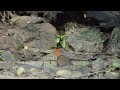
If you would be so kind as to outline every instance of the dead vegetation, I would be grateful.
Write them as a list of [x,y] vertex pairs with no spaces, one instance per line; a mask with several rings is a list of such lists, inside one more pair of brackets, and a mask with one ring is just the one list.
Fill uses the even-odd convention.
[[10,23],[10,19],[16,16],[16,15],[15,11],[0,11],[0,21],[3,23]]

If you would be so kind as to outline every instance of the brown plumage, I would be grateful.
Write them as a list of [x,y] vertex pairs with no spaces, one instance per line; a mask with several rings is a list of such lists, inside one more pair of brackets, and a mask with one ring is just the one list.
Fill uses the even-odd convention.
[[61,54],[60,49],[56,49],[57,62],[57,65],[60,66],[72,65],[72,64],[68,58],[66,56],[62,55],[62,52]]

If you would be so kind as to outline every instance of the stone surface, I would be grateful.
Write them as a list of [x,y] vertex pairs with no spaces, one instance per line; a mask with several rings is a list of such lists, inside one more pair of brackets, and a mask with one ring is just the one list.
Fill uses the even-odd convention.
[[94,71],[99,71],[104,69],[104,61],[102,59],[98,58],[97,60],[92,62],[92,67]]
[[0,58],[1,59],[5,61],[6,61],[10,62],[15,60],[15,58],[13,54],[9,51],[4,51],[6,52],[1,53]]
[[107,52],[111,54],[116,54],[114,53],[120,54],[120,28],[116,27],[117,28],[114,28],[110,36],[110,39],[108,45]]
[[103,48],[103,43],[105,39],[103,33],[102,33],[98,30],[95,28],[83,27],[85,28],[75,29],[70,29],[70,30],[66,32],[67,37],[66,41],[69,47],[70,46],[74,51],[85,52],[91,53],[96,52],[102,52]]
[[[8,29],[8,32],[5,34],[9,36],[0,37],[2,39],[0,47],[2,48],[3,47],[6,49],[10,49],[11,52],[16,53],[20,53],[20,54],[25,56],[26,57],[30,57],[23,60],[38,60],[33,57],[31,57],[32,55],[39,56],[35,54],[39,53],[37,52],[42,52],[48,50],[52,49],[50,48],[56,45],[55,40],[57,33],[56,28],[50,24],[48,23],[37,24],[31,23],[31,25],[28,25],[24,28],[19,28],[17,27],[13,29]],[[4,44],[6,45],[3,45]]]
[[106,72],[106,79],[120,79],[120,74],[117,72]]
[[93,18],[98,21],[99,25],[102,27],[106,28],[110,28],[115,27],[120,25],[120,12],[118,11],[86,11],[86,14],[87,18]]
[[49,53],[51,54],[46,55],[41,58],[41,60],[46,61],[57,61],[57,58],[55,54],[53,53]]
[[71,78],[75,79],[79,79],[79,77],[83,76],[83,73],[79,71],[73,71],[73,73],[71,77]]
[[50,48],[56,45],[55,40],[57,35],[56,28],[50,24],[48,23],[44,23],[40,24],[40,30],[44,30],[40,33],[40,35],[38,39],[40,40],[37,40],[37,47],[41,52],[46,50],[50,50]]
[[60,70],[56,72],[56,75],[59,77],[70,78],[72,74],[72,72],[68,70]]
[[15,17],[11,19],[12,23],[16,23],[19,27],[20,25],[20,28],[23,28],[28,27],[26,26],[32,23],[33,25],[34,23],[44,21],[43,18],[39,17],[31,16],[18,16],[16,17]]
[[91,63],[88,61],[73,61],[75,60],[71,61],[72,62],[74,66],[77,66],[81,67],[89,65]]
[[39,79],[53,79],[55,75],[55,73],[54,72],[50,72],[44,70],[40,71],[37,71],[31,74],[34,75],[32,76],[39,77]]
[[25,69],[23,67],[19,67],[17,70],[17,75],[19,76],[23,76],[24,72],[25,74]]

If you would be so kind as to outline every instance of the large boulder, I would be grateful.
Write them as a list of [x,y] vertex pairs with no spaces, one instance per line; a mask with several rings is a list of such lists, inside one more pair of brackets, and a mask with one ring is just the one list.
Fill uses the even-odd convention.
[[92,18],[96,20],[97,22],[98,20],[98,22],[101,27],[108,28],[112,28],[118,26],[120,26],[120,11],[87,11],[85,12],[87,17],[88,18]]
[[117,28],[114,28],[110,36],[110,39],[108,44],[107,51],[108,53],[113,54],[117,53],[120,54],[120,28],[116,27]]
[[14,48],[19,49],[19,50],[25,48],[25,47],[32,48],[36,48],[40,50],[38,51],[42,51],[50,49],[51,47],[55,46],[56,42],[55,44],[55,40],[57,33],[55,27],[48,23],[44,23],[40,24],[32,24],[27,26],[27,28],[21,29],[17,28],[19,29],[15,28],[17,29],[8,29],[8,33],[10,37],[11,41],[11,43],[13,43]]
[[89,53],[102,52],[104,47],[103,44],[103,43],[105,40],[103,33],[98,30],[95,28],[83,27],[85,28],[75,29],[71,29],[66,32],[67,37],[66,41],[69,47],[70,46],[74,51],[81,52],[85,52]]

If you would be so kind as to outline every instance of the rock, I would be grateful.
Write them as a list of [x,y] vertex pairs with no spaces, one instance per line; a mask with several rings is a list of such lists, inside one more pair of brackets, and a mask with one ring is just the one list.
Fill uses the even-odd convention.
[[120,28],[116,27],[117,28],[114,28],[110,36],[110,38],[107,49],[107,52],[111,54],[116,54],[114,53],[120,54]]
[[120,68],[120,59],[116,59],[118,58],[114,59],[109,59],[110,64],[108,65],[112,65],[111,66],[116,68]]
[[[8,29],[8,33],[10,36],[11,43],[14,47],[15,48],[20,50],[20,49],[24,48],[24,43],[28,43],[35,40],[36,35],[34,32],[34,34],[31,32],[25,29]],[[36,45],[32,46],[32,47],[36,47],[34,46]],[[37,33],[38,33],[38,32],[37,31]],[[34,41],[34,43],[35,43],[35,42]],[[33,44],[32,43],[32,45],[33,45]]]
[[39,71],[35,68],[31,68],[30,71],[30,73],[33,73]]
[[50,48],[56,45],[55,40],[57,35],[56,28],[50,24],[48,23],[43,23],[41,24],[40,25],[40,30],[42,30],[42,32],[41,32],[39,37],[37,38],[40,40],[37,40],[37,44],[36,45],[38,46],[36,46],[40,51],[41,52],[46,50],[50,50]]
[[69,46],[73,49],[71,50],[82,52],[92,53],[97,52],[95,53],[99,52],[102,52],[103,48],[103,43],[105,40],[103,33],[98,30],[95,28],[83,27],[85,28],[75,29],[70,29],[70,30],[66,32],[67,37],[66,41],[68,45]]
[[56,76],[60,77],[69,78],[71,77],[72,73],[71,71],[67,70],[60,70],[56,72]]
[[119,79],[120,78],[120,74],[117,72],[106,72],[105,76],[106,74],[106,79]]
[[46,67],[51,68],[55,68],[57,65],[56,61],[43,61],[43,65]]
[[73,73],[71,77],[72,78],[74,79],[78,79],[85,74],[81,73],[83,72],[77,71],[73,71]]
[[[7,48],[10,48],[10,51],[15,53],[19,53],[23,55],[25,55],[25,57],[32,55],[30,54],[36,55],[37,52],[41,52],[44,51],[52,49],[50,48],[56,45],[55,40],[57,33],[55,27],[48,23],[43,23],[41,24],[36,24],[26,25],[28,26],[22,29],[18,28],[14,29],[8,29],[8,34],[9,38],[8,36],[10,42],[9,43],[9,47]],[[28,58],[31,60],[32,60],[32,58]],[[34,58],[33,59],[34,61]]]
[[120,12],[118,11],[87,11],[85,12],[87,17],[88,18],[92,18],[96,20],[97,22],[98,20],[99,26],[106,28],[112,28],[120,25]]
[[82,58],[78,56],[74,53],[70,52],[70,50],[64,50],[67,48],[63,49],[60,49],[60,50],[63,55],[69,59],[76,60],[80,60]]
[[96,75],[94,75],[88,79],[106,79],[103,74],[104,73],[100,73]]
[[41,60],[46,61],[56,61],[57,59],[56,55],[53,53],[51,53],[47,55],[42,57]]
[[81,20],[82,15],[83,17],[82,11],[17,11],[15,12],[19,15],[23,15],[21,16],[26,15],[32,15],[30,16],[35,15],[33,16],[38,16],[42,15],[45,19],[49,20],[50,23],[54,23],[55,25],[60,26],[65,25],[63,24],[69,21],[74,21],[72,20],[77,21]]
[[5,36],[1,36],[0,39],[0,48],[3,48],[5,46],[2,44],[6,44],[5,43],[8,38]]
[[[84,67],[80,67],[75,70],[81,72],[81,74],[85,75],[90,73],[91,71],[91,67],[87,66],[82,66]],[[81,78],[85,78],[86,76],[85,77],[81,77]]]
[[0,59],[2,59],[2,60],[10,62],[15,60],[15,58],[13,54],[9,51],[4,51],[6,52],[1,53]]
[[98,58],[98,59],[92,62],[92,67],[94,71],[99,71],[104,69],[104,61],[102,59]]
[[81,67],[89,65],[91,63],[88,61],[73,61],[75,60],[71,61],[72,62],[74,66],[77,66]]
[[44,74],[40,76],[39,79],[54,79],[48,75],[44,75]]
[[16,17],[15,17],[11,19],[12,23],[16,23],[19,27],[20,25],[20,28],[24,28],[28,26],[26,25],[32,24],[30,23],[35,24],[37,22],[45,21],[42,19],[44,18],[32,16],[18,16]]
[[81,23],[81,18],[83,17],[83,13],[80,11],[44,11],[44,15],[43,15],[46,19],[47,17],[47,21],[48,20],[53,24],[59,29],[61,29],[58,27],[60,27],[67,23],[68,22],[73,22],[74,19],[74,22],[79,22],[80,21]]
[[17,74],[18,76],[22,76],[25,72],[25,69],[23,67],[19,67],[17,70]]
[[[2,73],[4,76],[11,76],[15,77],[15,74],[12,72],[10,71],[6,71]],[[6,79],[6,78],[5,77],[5,79]]]
[[65,28],[66,31],[70,29],[79,28],[83,27],[82,24],[72,22],[68,22],[70,23],[66,23],[65,26],[64,24]]
[[11,44],[11,41],[9,37],[7,36],[1,36],[0,39],[0,49],[7,49],[13,47]]
[[39,52],[39,49],[37,48],[31,48],[26,45],[25,47],[24,45],[24,49],[29,51],[35,53]]
[[53,79],[53,78],[55,75],[55,73],[46,71],[47,70],[43,70],[41,71],[33,72],[32,75],[36,77],[39,77],[39,79]]

